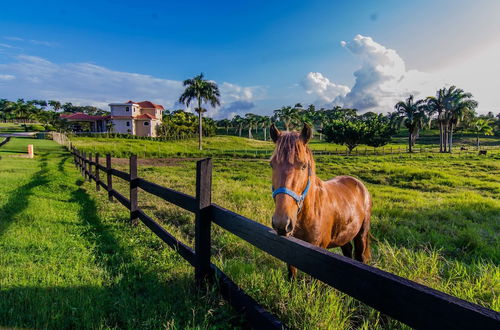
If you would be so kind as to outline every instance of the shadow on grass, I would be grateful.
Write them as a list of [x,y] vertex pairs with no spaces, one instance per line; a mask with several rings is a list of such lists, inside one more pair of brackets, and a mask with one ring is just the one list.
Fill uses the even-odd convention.
[[[38,328],[162,328],[173,326],[178,328],[193,327],[227,326],[234,327],[241,326],[241,319],[227,306],[223,306],[218,295],[197,290],[194,286],[192,272],[178,272],[171,268],[174,275],[165,280],[161,273],[151,270],[155,267],[164,271],[166,267],[160,268],[156,265],[152,267],[129,252],[134,247],[122,245],[113,231],[114,227],[132,234],[137,228],[128,227],[128,224],[105,224],[98,215],[96,205],[83,188],[79,188],[72,193],[71,201],[79,204],[79,217],[84,226],[82,235],[94,250],[95,260],[108,274],[104,284],[98,287],[58,287],[42,288],[34,287],[1,289],[0,294],[0,326]],[[161,257],[162,253],[151,252]],[[179,266],[180,261],[171,264]]]
[[61,159],[57,165],[59,172],[66,174],[65,165],[66,161],[70,158],[70,156],[66,156],[62,158]]
[[16,216],[25,210],[29,204],[29,197],[33,194],[32,190],[37,187],[48,184],[50,181],[47,175],[48,171],[47,164],[47,156],[42,156],[40,160],[40,170],[33,175],[28,183],[18,188],[10,194],[7,201],[0,209],[0,236],[5,232]]

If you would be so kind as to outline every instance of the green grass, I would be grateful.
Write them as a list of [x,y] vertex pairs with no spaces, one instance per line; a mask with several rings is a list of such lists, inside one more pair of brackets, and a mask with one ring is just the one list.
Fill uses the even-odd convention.
[[[127,212],[117,204],[109,204],[102,195],[97,198],[87,191],[94,188],[83,184],[68,153],[51,141],[15,138],[0,149],[0,267],[0,327],[15,328],[183,328],[238,326],[243,322],[217,294],[197,290],[193,285],[193,270],[190,266],[142,226],[132,228],[127,222]],[[20,158],[28,143],[35,144],[36,159]]]
[[[432,158],[423,155],[408,157],[319,157],[317,164],[319,176],[325,179],[336,175],[345,174],[356,176],[365,182],[373,196],[374,203],[372,232],[376,239],[373,243],[374,257],[372,265],[467,300],[499,311],[500,255],[500,164],[498,157],[484,158],[473,156],[462,158],[452,155],[439,155]],[[304,275],[292,283],[286,281],[286,270],[283,264],[217,227],[214,230],[213,260],[250,294],[294,328],[374,328],[403,327],[399,323],[384,317],[370,308]],[[269,186],[271,171],[266,160],[215,159],[213,181],[214,187],[213,202],[270,226],[273,207]],[[195,161],[185,160],[160,166],[140,165],[139,175],[152,181],[194,195],[195,179]],[[140,193],[140,206],[156,218],[168,220],[163,223],[169,230],[189,244],[193,243],[193,216],[144,193]],[[122,192],[126,192],[126,187],[117,185]],[[128,170],[124,164],[121,169]]]
[[26,130],[20,124],[14,123],[1,123],[0,121],[0,134],[5,133],[23,132]]
[[[226,320],[239,327],[241,322],[217,295],[200,293],[192,288],[192,269],[141,225],[133,229],[127,224],[128,214],[120,204],[107,202],[105,192],[95,192],[95,184],[83,183],[65,154],[49,141],[33,140],[41,153],[36,160],[9,158],[2,153],[0,178],[9,184],[0,188],[1,200],[16,206],[13,214],[0,213],[2,219],[9,219],[7,229],[0,229],[0,284],[0,326],[39,327],[73,327],[79,319],[78,327],[227,327]],[[372,229],[374,258],[372,265],[467,300],[500,311],[500,199],[500,164],[498,156],[422,155],[362,157],[317,156],[318,175],[323,179],[342,174],[357,176],[367,184],[374,201]],[[212,260],[252,296],[293,328],[364,329],[405,328],[402,324],[383,316],[359,302],[301,273],[296,281],[286,281],[286,265],[214,225]],[[212,199],[216,203],[269,226],[273,208],[270,187],[271,170],[266,159],[215,158]],[[195,188],[195,160],[178,159],[155,163],[139,163],[139,175],[153,182],[193,195]],[[194,237],[194,216],[145,192],[139,192],[139,207],[158,220],[178,238],[192,246]],[[28,140],[15,139],[0,149],[11,152],[23,150]],[[116,177],[114,187],[125,195],[129,192],[125,183]],[[114,160],[116,168],[128,171],[126,162]],[[63,163],[64,175],[57,174],[58,165]],[[54,293],[59,303],[51,308]],[[29,192],[18,193],[25,184]],[[184,311],[194,308],[193,315]],[[0,210],[7,209],[0,203]]]
[[[92,137],[82,137],[74,136],[70,139],[76,147],[83,151],[103,154],[110,153],[116,157],[127,157],[131,154],[136,154],[144,158],[181,157],[223,156],[230,157],[234,156],[248,158],[265,158],[270,155],[274,147],[273,142],[226,135],[204,138],[203,151],[198,151],[198,142],[196,138],[183,140],[162,142],[158,141],[139,140],[118,138]],[[375,152],[379,154],[393,152],[406,152],[406,138],[395,137],[394,142],[382,147],[376,148],[359,145],[353,152],[363,154],[367,149],[369,154]],[[346,147],[337,144],[327,143],[316,139],[310,142],[311,150],[333,152],[345,152]],[[415,148],[418,153],[423,148],[434,148],[434,153],[439,146],[437,137],[432,136],[432,142],[425,144],[417,144]],[[500,144],[500,139],[494,137],[482,138],[484,146],[495,147]],[[476,153],[475,148],[464,142],[466,138],[457,138],[455,152],[459,153],[459,145],[467,145],[470,153]],[[475,138],[467,137],[468,141],[475,144]]]

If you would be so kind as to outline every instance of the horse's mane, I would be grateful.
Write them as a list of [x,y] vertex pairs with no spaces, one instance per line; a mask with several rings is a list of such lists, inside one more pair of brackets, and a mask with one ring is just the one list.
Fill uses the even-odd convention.
[[273,154],[270,160],[274,160],[279,163],[285,163],[292,164],[298,162],[309,163],[309,164],[314,172],[315,166],[314,159],[311,151],[307,145],[303,143],[300,139],[300,134],[296,132],[282,132],[280,136],[276,142],[276,146]]

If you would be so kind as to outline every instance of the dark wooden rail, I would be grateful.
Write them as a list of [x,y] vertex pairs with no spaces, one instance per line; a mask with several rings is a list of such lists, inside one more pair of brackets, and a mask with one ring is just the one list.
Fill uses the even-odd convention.
[[11,138],[10,137],[6,137],[3,141],[0,142],[0,147],[4,145],[5,144],[10,141]]
[[[138,218],[161,239],[195,267],[195,277],[197,284],[207,279],[217,281],[222,295],[236,308],[244,313],[253,326],[259,328],[281,328],[285,327],[276,317],[268,312],[252,298],[244,293],[230,278],[210,262],[211,239],[210,235],[212,222],[267,253],[301,270],[319,280],[412,327],[431,329],[500,329],[500,313],[449,295],[395,275],[328,251],[292,237],[279,236],[271,229],[259,223],[211,203],[211,182],[212,164],[209,158],[197,162],[196,198],[137,177],[137,156],[130,156],[130,174],[111,168],[111,155],[106,155],[106,166],[99,165],[97,154],[93,160],[73,147],[74,162],[85,177],[96,182],[96,189],[100,186],[107,190],[110,200],[114,198],[130,210],[132,224]],[[137,207],[137,188],[139,188],[196,214],[195,229],[195,250],[179,241],[154,220]],[[130,200],[111,188],[113,175],[130,182]],[[100,181],[99,171],[106,172],[107,185]],[[95,174],[89,169],[94,166]]]

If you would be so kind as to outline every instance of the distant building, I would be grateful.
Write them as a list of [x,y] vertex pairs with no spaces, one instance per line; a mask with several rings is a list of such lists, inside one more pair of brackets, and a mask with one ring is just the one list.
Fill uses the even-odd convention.
[[[71,123],[71,130],[75,132],[80,132],[84,130],[90,129],[90,132],[107,132],[107,124],[110,120],[110,116],[99,116],[84,114],[86,113],[76,112],[78,113],[66,114],[61,114],[59,117]],[[83,124],[88,123],[90,124]]]
[[163,106],[155,104],[149,101],[135,102],[129,101],[125,103],[111,103],[109,104],[111,111],[111,119],[113,126],[113,132],[119,133],[130,134],[140,136],[148,136],[155,137],[157,132],[157,127],[162,123],[162,114],[164,110]]

